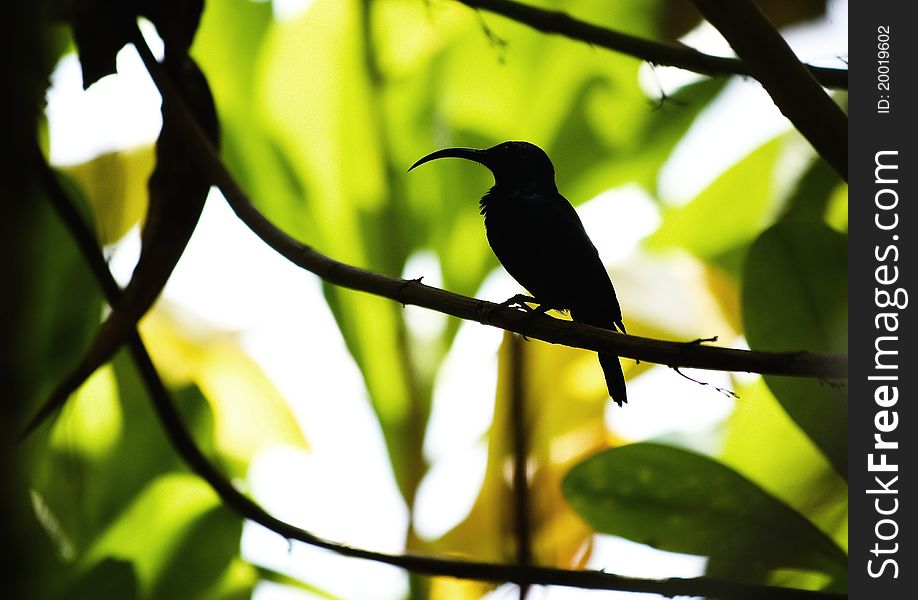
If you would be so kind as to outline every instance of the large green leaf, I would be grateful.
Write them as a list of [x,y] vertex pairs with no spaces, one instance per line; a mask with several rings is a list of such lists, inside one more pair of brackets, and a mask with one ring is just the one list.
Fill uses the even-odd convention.
[[[664,550],[734,560],[775,568],[787,567],[814,570],[841,577],[847,570],[847,556],[835,543],[800,514],[731,469],[707,457],[672,447],[651,443],[638,443],[603,451],[574,467],[563,482],[563,491],[574,509],[599,532],[620,536]],[[757,540],[750,546],[747,540]]]
[[[743,290],[742,295],[744,322],[750,347],[756,350],[845,352],[847,348],[847,237],[820,223],[784,222],[765,231],[750,247],[743,270]],[[848,454],[847,447],[847,388],[839,384],[800,378],[766,376],[766,382],[791,417],[816,442],[842,477],[847,477]]]

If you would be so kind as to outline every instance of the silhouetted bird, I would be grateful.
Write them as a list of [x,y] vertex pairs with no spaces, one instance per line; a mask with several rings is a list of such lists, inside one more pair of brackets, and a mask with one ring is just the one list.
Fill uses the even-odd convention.
[[[542,312],[550,309],[569,310],[573,321],[625,332],[621,310],[610,278],[572,205],[560,194],[555,183],[553,165],[543,150],[528,142],[508,141],[488,149],[448,148],[434,152],[418,160],[408,171],[431,160],[450,157],[466,159],[485,165],[494,174],[495,184],[480,200],[480,211],[484,218],[488,241],[496,256],[511,276],[531,294]],[[598,353],[610,396],[621,406],[627,401],[624,377],[618,356],[607,353]]]

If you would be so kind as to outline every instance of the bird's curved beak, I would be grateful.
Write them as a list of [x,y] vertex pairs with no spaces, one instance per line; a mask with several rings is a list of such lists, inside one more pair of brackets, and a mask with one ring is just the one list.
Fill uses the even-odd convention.
[[455,147],[457,148],[449,148],[438,150],[423,157],[413,164],[408,170],[408,172],[419,166],[430,161],[438,159],[451,157],[456,158],[460,158],[473,161],[488,167],[486,151],[472,148]]

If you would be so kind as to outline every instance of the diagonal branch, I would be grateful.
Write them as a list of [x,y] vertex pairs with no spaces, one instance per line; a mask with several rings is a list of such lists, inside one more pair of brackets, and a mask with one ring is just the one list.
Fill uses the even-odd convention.
[[[635,57],[656,65],[665,65],[713,76],[736,75],[757,77],[757,73],[742,60],[709,55],[683,45],[656,42],[595,25],[579,20],[563,12],[544,9],[509,0],[458,0],[471,8],[486,10],[526,25],[544,33],[557,34]],[[806,65],[808,69],[821,84],[829,88],[848,89],[848,70]]]
[[[653,580],[619,576],[597,571],[580,571],[541,567],[505,565],[410,555],[387,554],[349,546],[324,539],[272,516],[259,505],[239,491],[201,450],[185,426],[170,394],[159,375],[139,335],[135,331],[129,336],[128,348],[149,393],[155,410],[175,450],[191,470],[207,482],[225,505],[243,518],[255,522],[285,538],[333,551],[344,556],[369,560],[403,568],[422,575],[452,577],[492,582],[506,582],[652,593],[670,597],[687,595],[742,599],[843,600],[845,595],[740,583],[705,577],[690,579],[676,578]],[[37,165],[39,174],[53,207],[74,236],[80,250],[110,302],[117,302],[120,291],[91,232],[57,180],[55,175],[36,147],[36,156],[42,163]]]
[[137,30],[134,35],[134,44],[161,94],[170,97],[177,108],[175,117],[181,120],[188,144],[199,167],[211,177],[239,218],[271,248],[298,266],[315,274],[331,284],[388,298],[406,305],[411,304],[427,308],[462,319],[480,322],[547,342],[598,351],[606,351],[621,356],[676,367],[835,379],[847,378],[848,360],[846,355],[809,352],[765,352],[703,346],[699,344],[658,340],[616,333],[598,327],[531,314],[422,284],[419,280],[401,280],[337,261],[294,239],[278,228],[257,210],[229,173],[147,46]]
[[726,39],[772,98],[775,104],[826,161],[847,181],[848,140],[847,131],[847,118],[839,106],[832,100],[813,75],[800,61],[778,31],[752,0],[692,0],[703,15]]

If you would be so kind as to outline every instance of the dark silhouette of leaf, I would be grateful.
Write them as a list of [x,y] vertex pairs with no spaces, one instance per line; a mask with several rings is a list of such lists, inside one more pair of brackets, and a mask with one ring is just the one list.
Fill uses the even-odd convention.
[[73,6],[73,28],[74,40],[78,49],[83,78],[83,89],[87,88],[103,77],[116,72],[116,57],[121,48],[128,43],[135,24],[135,3],[122,0],[77,0]]
[[156,27],[157,31],[164,42],[167,50],[170,54],[179,53],[183,55],[187,53],[190,48],[196,33],[204,6],[203,0],[142,0],[141,13],[149,19]]
[[[150,202],[142,237],[141,254],[131,279],[109,316],[102,325],[92,345],[76,369],[57,386],[26,427],[24,436],[33,430],[49,416],[100,366],[110,359],[154,302],[171,274],[196,226],[210,187],[208,177],[198,170],[176,123],[174,112],[179,108],[163,101],[163,126],[156,148],[156,167],[149,181]],[[213,144],[218,145],[218,126],[215,106],[205,77],[191,58],[181,55],[165,61],[164,67]]]

